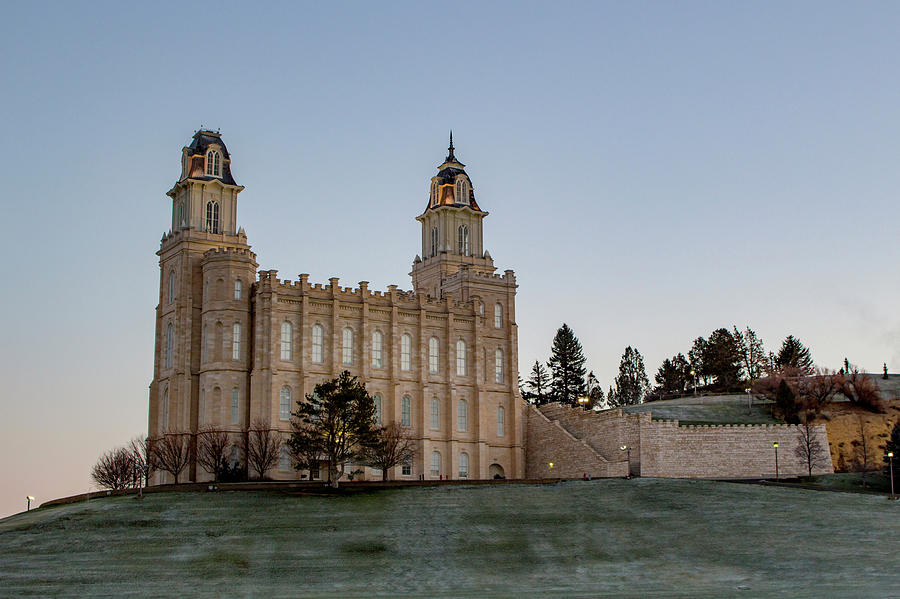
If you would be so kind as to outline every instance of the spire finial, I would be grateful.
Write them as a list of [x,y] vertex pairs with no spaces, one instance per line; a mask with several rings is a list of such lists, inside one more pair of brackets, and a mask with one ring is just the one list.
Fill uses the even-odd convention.
[[450,130],[450,144],[448,149],[449,153],[446,162],[455,162],[456,160],[454,153],[453,139],[452,130]]

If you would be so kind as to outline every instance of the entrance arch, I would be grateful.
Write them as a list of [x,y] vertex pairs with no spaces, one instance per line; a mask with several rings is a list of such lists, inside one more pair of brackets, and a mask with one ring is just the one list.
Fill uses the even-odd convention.
[[489,466],[489,479],[505,479],[505,473],[503,468],[501,465],[494,463]]

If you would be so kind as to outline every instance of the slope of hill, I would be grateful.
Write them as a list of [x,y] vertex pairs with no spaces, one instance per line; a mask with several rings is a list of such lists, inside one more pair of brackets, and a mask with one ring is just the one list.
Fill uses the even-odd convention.
[[896,504],[882,497],[698,481],[637,479],[561,483],[556,485],[446,486],[394,489],[336,497],[299,497],[272,492],[156,493],[143,498],[113,497],[41,509],[0,520],[0,596],[83,596],[450,597],[639,596],[643,597],[818,596],[884,597],[887,589],[900,588],[900,561],[894,549],[900,529]]

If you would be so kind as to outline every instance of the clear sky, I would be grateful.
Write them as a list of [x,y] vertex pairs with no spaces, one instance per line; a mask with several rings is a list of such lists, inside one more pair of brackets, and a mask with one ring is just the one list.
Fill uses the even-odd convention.
[[27,493],[41,501],[89,489],[89,468],[102,452],[146,430],[159,271],[155,251],[171,220],[166,193],[180,173],[180,151],[199,127],[221,128],[242,193],[238,215],[263,268],[279,268],[282,278],[308,272],[315,283],[337,275],[346,286],[368,279],[374,289],[411,286],[408,272],[421,243],[417,216],[426,204],[429,179],[445,155],[449,128],[485,211],[485,244],[499,268],[517,271],[521,373],[548,356],[552,336],[564,320],[573,328],[604,388],[611,383],[626,344],[641,350],[651,379],[660,362],[719,326],[752,326],[773,351],[789,333],[808,344],[818,365],[837,368],[845,356],[866,369],[900,371],[898,247],[900,172],[900,3],[811,2],[363,3],[147,3],[127,10],[121,3],[5,3],[0,30],[0,159],[7,259],[0,263],[3,284],[0,439],[0,516],[23,510]]

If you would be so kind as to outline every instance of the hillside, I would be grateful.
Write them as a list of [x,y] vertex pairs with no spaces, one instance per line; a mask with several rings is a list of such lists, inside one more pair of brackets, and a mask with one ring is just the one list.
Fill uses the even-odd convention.
[[900,529],[896,504],[882,497],[712,482],[638,479],[562,483],[553,485],[440,486],[385,490],[338,497],[292,496],[276,492],[156,493],[143,498],[113,497],[42,509],[0,520],[0,594],[12,596],[170,596],[363,597],[638,596],[642,597],[805,596],[885,597],[885,590],[900,587],[900,561],[894,549]]

